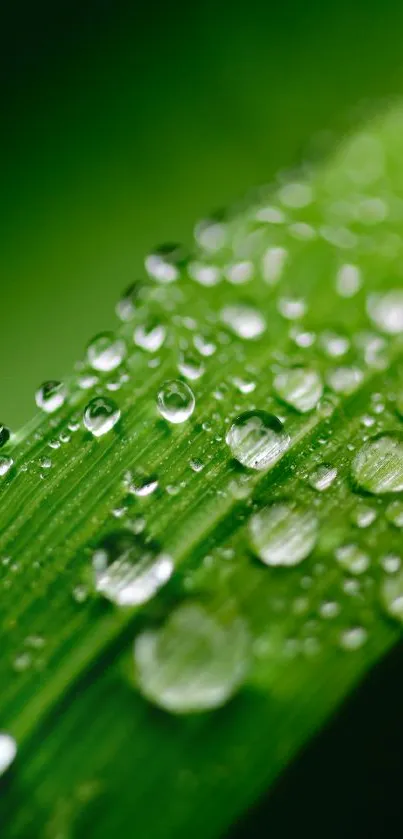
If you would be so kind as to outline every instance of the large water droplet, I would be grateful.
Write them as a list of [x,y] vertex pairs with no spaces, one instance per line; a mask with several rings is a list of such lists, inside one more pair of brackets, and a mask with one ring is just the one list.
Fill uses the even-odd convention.
[[102,436],[110,431],[116,424],[120,418],[121,414],[120,410],[114,401],[105,397],[96,397],[89,402],[84,411],[83,420],[85,428],[96,437]]
[[46,413],[52,413],[59,409],[64,404],[66,396],[66,389],[63,383],[51,380],[46,382],[36,391],[35,400],[38,407]]
[[114,370],[121,364],[126,354],[126,346],[124,340],[116,337],[113,333],[104,332],[99,334],[92,339],[87,348],[87,356],[90,366],[98,371],[107,372]]
[[157,401],[157,407],[159,412],[165,419],[174,424],[179,424],[184,422],[189,419],[194,410],[195,404],[195,398],[191,389],[186,383],[179,380],[167,380],[164,384],[158,394]]
[[9,428],[1,423],[0,424],[0,448],[4,446],[7,443],[10,438],[10,432]]
[[13,762],[17,753],[17,745],[15,739],[9,734],[4,732],[0,732],[0,777],[4,774]]
[[252,549],[265,564],[272,566],[293,566],[298,564],[311,553],[316,543],[318,535],[318,521],[316,515],[308,508],[290,501],[285,501],[270,505],[252,516],[249,523],[249,532]]
[[134,655],[138,684],[143,694],[154,703],[170,712],[179,714],[204,711],[222,706],[239,688],[245,677],[249,661],[249,637],[245,624],[240,617],[211,611],[201,604],[189,602],[178,607],[161,628],[144,632],[137,637],[134,646]]
[[352,465],[352,476],[355,483],[359,488],[373,494],[381,494],[399,492],[403,491],[403,442],[399,435],[391,433],[387,435],[381,435],[370,440],[364,444],[354,459]]
[[393,618],[403,623],[403,570],[401,572],[384,580],[381,587],[381,601],[388,615]]
[[94,575],[94,584],[96,591],[118,606],[131,607],[142,604],[150,600],[162,586],[166,584],[173,572],[173,563],[171,557],[161,552],[156,545],[144,542],[141,538],[127,531],[118,531],[107,536],[93,553],[92,564]]
[[257,338],[266,330],[266,324],[263,315],[257,310],[249,306],[241,304],[232,304],[224,307],[221,311],[221,320],[239,337],[243,339],[249,340]]
[[234,420],[226,435],[226,441],[234,458],[244,466],[257,470],[266,470],[276,463],[289,446],[290,440],[289,436],[284,430],[282,422],[275,416],[260,410],[244,412]]
[[383,332],[394,335],[403,332],[403,290],[399,289],[395,289],[387,292],[370,294],[367,300],[367,311],[369,316],[375,325]]
[[314,370],[301,367],[295,367],[281,372],[275,377],[273,385],[277,396],[300,413],[305,413],[313,409],[317,404],[323,393],[323,385],[320,375]]
[[174,244],[167,244],[161,246],[147,256],[145,260],[145,266],[149,275],[158,282],[164,284],[172,283],[179,278],[181,267],[185,261],[185,255],[181,246]]

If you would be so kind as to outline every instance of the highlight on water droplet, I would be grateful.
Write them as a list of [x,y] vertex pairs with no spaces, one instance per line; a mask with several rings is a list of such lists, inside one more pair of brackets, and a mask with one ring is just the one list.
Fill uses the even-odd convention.
[[285,500],[270,505],[253,515],[249,522],[249,536],[251,548],[261,561],[270,566],[283,566],[288,567],[297,565],[309,556],[316,544],[318,536],[318,520],[316,514],[309,508],[290,500]]
[[117,368],[122,362],[126,355],[126,346],[124,340],[115,336],[113,333],[105,332],[95,336],[88,345],[87,350],[87,358],[90,365],[94,370],[105,372],[109,372]]
[[17,752],[17,745],[15,739],[9,734],[5,732],[0,732],[0,777],[7,771],[15,759]]
[[179,714],[195,713],[215,709],[225,704],[236,692],[245,680],[250,660],[250,640],[248,631],[243,619],[229,610],[215,611],[200,603],[191,601],[178,606],[161,627],[143,631],[136,639],[134,645],[135,669],[139,690],[153,703],[172,713]]
[[277,417],[262,410],[255,410],[246,412],[238,416],[231,425],[226,435],[226,442],[230,449],[232,456],[244,466],[256,470],[263,471],[268,469],[277,462],[288,448],[290,443],[290,437],[285,431],[282,423]]
[[188,349],[180,352],[178,363],[178,370],[184,377],[190,380],[196,380],[200,378],[205,371],[205,366],[199,355],[193,351]]
[[173,379],[165,382],[159,392],[157,399],[157,408],[162,417],[171,423],[176,424],[182,423],[189,419],[193,412],[195,407],[195,397],[190,387],[184,382],[178,379]]
[[95,437],[101,437],[110,431],[120,419],[121,413],[119,407],[110,398],[100,396],[92,399],[85,408],[83,416],[83,422],[86,429]]
[[94,552],[92,558],[92,566],[94,577],[94,587],[96,592],[120,607],[133,607],[144,603],[150,600],[170,578],[174,570],[173,561],[169,555],[161,551],[157,545],[146,541],[141,537],[125,530],[121,530],[110,534],[104,538]]
[[36,391],[35,400],[38,407],[46,413],[53,413],[63,406],[66,398],[66,389],[64,384],[58,381],[50,380],[42,384],[40,388]]
[[376,495],[403,491],[403,441],[399,434],[393,433],[381,434],[364,443],[352,462],[351,472],[353,480],[357,488]]
[[304,413],[311,411],[315,408],[323,393],[323,383],[320,376],[315,370],[302,367],[296,367],[281,371],[276,375],[273,384],[276,395],[287,404],[299,412]]

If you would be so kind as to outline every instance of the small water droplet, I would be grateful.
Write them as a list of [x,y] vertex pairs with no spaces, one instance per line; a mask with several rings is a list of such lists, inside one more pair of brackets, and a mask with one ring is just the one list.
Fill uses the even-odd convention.
[[116,313],[119,319],[123,322],[127,322],[132,319],[139,305],[139,301],[144,285],[142,282],[134,282],[125,290],[116,305]]
[[282,297],[278,301],[278,310],[283,317],[289,320],[299,320],[305,315],[307,308],[306,301],[300,298]]
[[17,745],[15,739],[9,734],[4,732],[0,732],[0,777],[7,771],[15,759],[17,752]]
[[387,554],[381,558],[380,562],[381,566],[386,573],[391,574],[395,574],[400,569],[401,565],[401,559],[398,555],[394,554]]
[[381,293],[374,293],[369,295],[367,301],[367,312],[372,321],[382,332],[393,335],[403,332],[403,290],[397,289]]
[[105,332],[97,335],[92,339],[87,348],[87,356],[90,366],[97,371],[109,372],[117,368],[122,362],[126,354],[126,346],[124,340],[113,335],[113,333]]
[[216,285],[222,280],[220,269],[216,266],[201,262],[191,262],[188,267],[188,270],[190,277],[201,285],[207,287],[211,287]]
[[337,475],[337,468],[327,464],[321,464],[311,473],[309,480],[310,486],[320,492],[327,490],[333,483]]
[[364,377],[363,373],[358,367],[339,367],[329,371],[327,375],[327,382],[329,386],[334,392],[348,395],[354,392],[359,387],[362,382]]
[[232,379],[232,382],[237,389],[238,389],[240,393],[244,394],[248,394],[253,392],[256,387],[256,383],[253,381],[244,379],[238,376],[234,376]]
[[46,382],[36,391],[35,400],[38,407],[46,413],[52,413],[59,409],[64,404],[66,397],[66,389],[64,384],[60,382],[51,380]]
[[308,183],[296,182],[290,182],[279,188],[279,198],[282,204],[288,207],[298,209],[305,207],[311,203],[313,199],[313,193],[312,188]]
[[185,350],[180,353],[178,364],[178,370],[184,377],[190,380],[196,380],[200,378],[205,371],[205,366],[198,355],[190,350]]
[[287,261],[288,253],[286,249],[282,247],[269,247],[264,254],[262,258],[262,271],[263,279],[270,285],[276,285],[279,281],[283,273],[286,262]]
[[45,456],[40,458],[38,462],[40,467],[44,469],[50,469],[52,466],[52,460],[48,457]]
[[8,456],[0,456],[0,477],[4,476],[9,472],[12,467],[14,462],[12,458]]
[[368,634],[364,627],[353,627],[342,632],[340,639],[340,646],[347,651],[354,651],[359,649],[367,642]]
[[316,516],[309,508],[290,502],[285,501],[268,506],[252,516],[249,522],[249,535],[252,548],[259,558],[266,564],[272,566],[293,566],[298,564],[311,553],[316,543],[318,535],[318,521]]
[[323,350],[329,357],[340,358],[348,352],[350,344],[349,339],[345,336],[332,330],[324,330],[320,336],[320,345]]
[[244,466],[257,470],[265,470],[274,465],[289,447],[290,440],[289,436],[284,430],[282,422],[275,416],[263,411],[257,410],[243,413],[234,420],[226,435],[226,441],[234,458]]
[[389,504],[386,510],[386,516],[387,520],[397,528],[403,528],[403,501],[396,500]]
[[160,629],[143,631],[135,640],[134,655],[137,679],[141,692],[154,703],[173,713],[188,713],[204,711],[222,706],[237,691],[244,680],[249,662],[250,646],[249,635],[243,620],[236,615],[214,612],[195,602],[186,602],[171,613],[166,622]]
[[162,586],[167,583],[173,572],[173,563],[171,557],[160,551],[156,545],[148,543],[128,531],[118,531],[106,537],[93,553],[92,560],[92,566],[94,574],[94,586],[96,591],[118,606],[130,607],[142,604],[150,600]]
[[337,602],[333,601],[325,601],[320,605],[319,610],[319,614],[322,618],[326,619],[330,619],[334,618],[338,616],[340,612],[340,606]]
[[172,283],[178,279],[180,275],[181,269],[186,260],[185,252],[181,246],[176,244],[165,244],[156,249],[145,258],[145,267],[148,274],[159,283],[166,284]]
[[216,350],[216,345],[211,338],[209,334],[198,333],[194,336],[193,341],[195,347],[201,355],[205,357],[209,357],[213,355]]
[[121,413],[116,403],[106,397],[96,397],[89,402],[84,411],[83,420],[85,428],[96,437],[102,436],[109,432],[116,424],[120,420]]
[[215,253],[223,248],[227,242],[228,232],[228,227],[224,221],[219,218],[211,218],[200,221],[196,226],[194,232],[195,239],[198,245],[205,251],[211,253]]
[[189,419],[193,412],[195,407],[195,398],[190,386],[180,380],[167,380],[157,395],[157,407],[160,414],[168,421],[174,424],[182,423]]
[[189,464],[192,470],[193,471],[197,473],[201,472],[203,470],[204,466],[203,462],[197,458],[194,458],[189,461]]
[[376,495],[403,491],[403,441],[398,435],[393,433],[386,435],[380,435],[366,442],[362,447],[354,459],[351,468],[353,479],[358,488]]
[[361,529],[364,529],[370,526],[375,520],[377,516],[377,512],[371,507],[367,505],[362,504],[355,509],[352,514],[352,520],[355,525]]
[[0,448],[1,448],[7,443],[10,438],[10,429],[1,423],[0,424]]
[[252,279],[254,271],[253,263],[248,260],[244,260],[232,263],[226,267],[225,272],[226,277],[229,282],[234,285],[240,285],[250,281]]
[[137,326],[134,331],[133,338],[136,345],[145,350],[152,353],[157,352],[163,344],[166,338],[166,327],[154,317],[150,317],[146,322]]
[[336,551],[336,559],[340,566],[345,570],[354,575],[361,575],[367,570],[370,564],[370,558],[357,544],[348,544],[339,547]]
[[282,371],[275,377],[273,385],[277,396],[300,413],[305,413],[314,409],[323,393],[323,383],[318,373],[312,369],[300,367],[296,367]]
[[359,290],[362,284],[361,273],[359,267],[353,264],[346,263],[341,266],[336,276],[336,288],[337,292],[341,297],[350,298],[354,296]]
[[154,493],[158,486],[158,478],[154,475],[148,475],[138,470],[134,475],[132,472],[127,472],[124,477],[124,484],[126,491],[138,497],[146,497]]
[[266,324],[262,314],[257,310],[249,306],[241,304],[232,304],[224,307],[221,311],[221,321],[225,324],[239,337],[243,339],[250,340],[260,337],[266,329]]

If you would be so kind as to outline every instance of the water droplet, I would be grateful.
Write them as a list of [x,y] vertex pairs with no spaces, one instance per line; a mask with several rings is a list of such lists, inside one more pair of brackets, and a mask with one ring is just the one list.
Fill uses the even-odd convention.
[[397,528],[403,528],[403,501],[396,500],[389,504],[386,510],[386,516],[387,520]]
[[284,371],[275,376],[273,385],[277,396],[300,413],[305,413],[312,410],[317,404],[323,393],[323,383],[318,373],[312,369],[300,367],[295,367]]
[[150,600],[170,578],[173,572],[173,561],[167,554],[161,552],[155,544],[148,543],[128,531],[118,531],[107,536],[93,553],[92,560],[95,590],[109,600],[119,606],[130,607],[142,604]]
[[116,313],[119,319],[124,322],[127,322],[132,319],[139,305],[139,302],[144,285],[142,282],[134,282],[124,291],[120,299],[116,305]]
[[316,543],[318,535],[318,521],[316,515],[308,508],[293,502],[285,501],[268,506],[252,516],[249,522],[249,535],[252,548],[264,563],[271,566],[293,566],[298,564],[311,553]]
[[52,462],[50,458],[48,457],[41,457],[38,462],[40,467],[44,469],[50,469],[52,466]]
[[216,345],[209,335],[200,333],[194,336],[193,341],[195,347],[202,356],[206,357],[210,357],[215,353],[216,349]]
[[262,258],[262,272],[263,278],[268,285],[273,285],[277,284],[282,276],[288,255],[287,250],[282,247],[271,247],[267,249]]
[[87,348],[87,356],[90,366],[97,371],[108,372],[117,368],[122,362],[126,354],[126,346],[124,340],[115,336],[111,333],[106,332],[99,334],[92,339]]
[[240,462],[243,466],[257,470],[266,470],[276,463],[288,448],[290,441],[289,435],[285,432],[282,422],[275,416],[263,411],[257,410],[243,413],[234,420],[226,435],[226,441],[234,458]]
[[149,275],[158,282],[164,284],[168,284],[174,282],[179,278],[181,269],[186,260],[184,251],[181,246],[174,244],[167,244],[161,246],[147,256],[145,260],[145,267]]
[[279,200],[287,207],[298,209],[305,207],[313,201],[313,193],[312,188],[308,183],[294,182],[290,182],[281,187],[279,191]]
[[320,605],[319,609],[319,613],[322,618],[326,619],[330,619],[334,618],[338,616],[340,612],[340,606],[337,602],[331,601],[325,601]]
[[126,491],[138,497],[146,497],[154,493],[158,486],[158,478],[154,475],[148,475],[138,470],[134,475],[132,472],[127,472],[124,477],[124,484]]
[[359,387],[363,380],[364,376],[363,372],[359,368],[353,367],[338,367],[328,372],[327,377],[327,382],[329,386],[334,392],[348,395],[354,392]]
[[333,483],[337,475],[337,468],[326,464],[320,464],[313,472],[309,479],[310,486],[320,492],[327,490]]
[[143,631],[135,640],[134,657],[139,688],[146,697],[159,706],[173,713],[189,713],[203,711],[223,706],[238,689],[244,680],[249,662],[250,639],[245,624],[241,618],[231,613],[214,612],[195,602],[187,602],[177,608],[160,629]]
[[106,397],[96,397],[89,402],[84,411],[83,420],[85,428],[96,437],[102,436],[109,432],[116,424],[120,418],[121,414],[120,410],[114,401]]
[[358,506],[352,515],[352,519],[354,523],[358,528],[364,529],[370,526],[375,520],[377,516],[377,512],[371,507],[367,505],[363,504]]
[[87,373],[83,373],[78,379],[78,386],[83,390],[87,390],[93,387],[98,383],[99,379],[95,374]]
[[403,571],[399,571],[401,572],[385,579],[381,586],[381,602],[389,616],[403,623]]
[[194,458],[189,461],[189,464],[192,470],[193,471],[197,473],[201,472],[203,470],[204,466],[203,462],[199,459],[198,458]]
[[343,649],[347,651],[354,651],[359,649],[366,643],[368,636],[367,631],[362,627],[353,627],[342,632],[340,639],[340,644]]
[[338,333],[332,330],[325,330],[320,337],[320,344],[324,352],[330,357],[339,358],[346,354],[350,345],[349,339],[345,336]]
[[305,315],[307,308],[306,302],[302,299],[298,298],[282,297],[278,301],[278,310],[283,317],[289,320],[296,320],[301,319]]
[[232,382],[239,392],[243,394],[247,394],[251,393],[255,390],[256,386],[255,382],[250,380],[246,380],[237,376],[232,377]]
[[381,558],[380,562],[381,566],[386,573],[391,574],[395,574],[400,569],[401,565],[401,559],[398,555],[392,554],[387,554]]
[[36,391],[35,400],[38,407],[46,413],[52,413],[59,409],[64,404],[66,396],[66,389],[63,383],[56,381],[47,381]]
[[234,262],[226,267],[225,272],[226,277],[231,284],[236,285],[244,284],[252,279],[254,271],[253,263],[247,259],[242,261]]
[[396,289],[381,293],[376,293],[368,295],[367,304],[367,312],[372,321],[382,332],[393,335],[403,332],[403,290]]
[[346,263],[340,267],[336,276],[336,288],[337,292],[341,297],[350,298],[354,296],[359,290],[362,284],[361,273],[359,267],[353,264]]
[[8,441],[10,438],[10,429],[1,423],[0,424],[0,448],[4,446]]
[[191,278],[203,286],[210,287],[217,285],[222,279],[220,270],[217,266],[201,262],[191,262],[188,267],[188,272]]
[[9,734],[4,732],[0,732],[0,777],[4,774],[13,762],[17,753],[17,745],[15,739]]
[[196,380],[200,378],[205,371],[205,366],[198,355],[190,350],[185,350],[180,353],[178,364],[178,370],[184,377],[190,380]]
[[355,544],[348,544],[338,548],[336,551],[336,557],[337,561],[343,569],[354,575],[359,575],[364,573],[368,568],[370,564],[370,559],[368,555]]
[[159,392],[157,399],[157,407],[159,412],[165,419],[174,424],[182,423],[189,419],[193,412],[195,407],[195,398],[190,386],[180,380],[167,380]]
[[0,456],[0,477],[2,477],[6,475],[9,471],[13,465],[14,462],[12,458],[8,456]]
[[241,304],[232,304],[224,307],[221,311],[221,320],[239,337],[248,340],[256,338],[263,334],[266,328],[266,324],[262,314],[255,309],[249,306]]
[[164,343],[166,336],[166,327],[155,318],[151,317],[144,323],[137,326],[134,332],[133,339],[136,345],[145,350],[153,353],[158,351]]
[[359,488],[375,495],[403,491],[403,442],[399,436],[395,434],[381,435],[366,442],[355,457],[352,464],[352,476],[355,483]]
[[215,253],[223,248],[227,241],[228,231],[228,227],[225,222],[218,218],[213,218],[209,219],[204,219],[197,224],[194,231],[195,240],[202,249],[210,253]]

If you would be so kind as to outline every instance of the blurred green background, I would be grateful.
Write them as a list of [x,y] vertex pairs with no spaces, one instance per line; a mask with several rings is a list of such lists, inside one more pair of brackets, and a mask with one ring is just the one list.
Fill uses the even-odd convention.
[[305,3],[293,0],[275,4],[261,0],[165,4],[94,0],[23,3],[17,1],[3,14],[0,35],[2,97],[0,270],[1,284],[0,345],[0,419],[16,428],[34,411],[33,392],[42,379],[64,376],[92,334],[113,324],[113,305],[121,289],[142,271],[142,257],[149,247],[166,240],[189,241],[195,220],[211,210],[230,203],[252,185],[270,180],[277,169],[292,166],[312,154],[312,137],[324,130],[328,147],[369,112],[403,92],[403,5],[392,1]]

